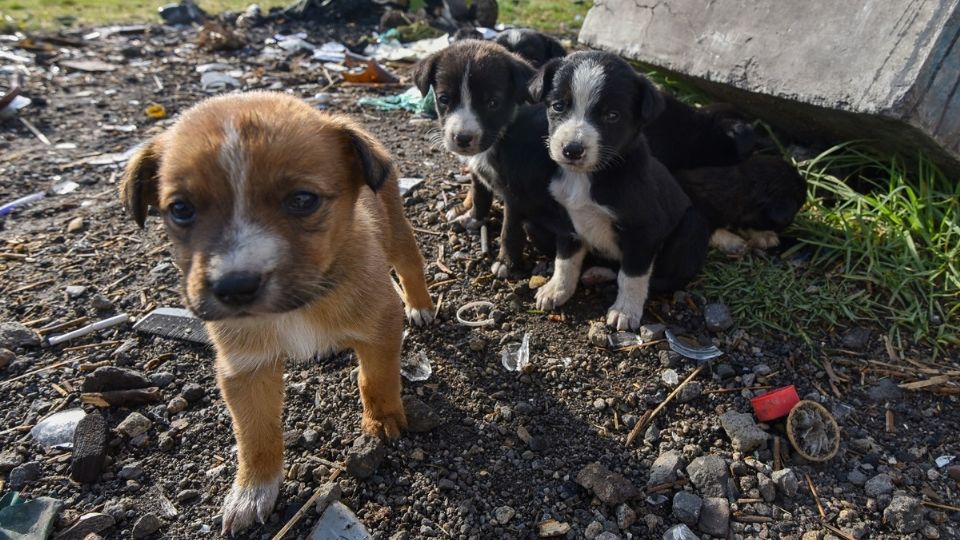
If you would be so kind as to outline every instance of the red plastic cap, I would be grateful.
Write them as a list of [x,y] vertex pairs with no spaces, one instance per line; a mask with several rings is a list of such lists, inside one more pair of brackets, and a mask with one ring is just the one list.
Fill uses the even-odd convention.
[[777,389],[756,397],[751,400],[751,404],[758,420],[762,422],[773,420],[787,416],[792,409],[800,400],[795,387],[791,385]]

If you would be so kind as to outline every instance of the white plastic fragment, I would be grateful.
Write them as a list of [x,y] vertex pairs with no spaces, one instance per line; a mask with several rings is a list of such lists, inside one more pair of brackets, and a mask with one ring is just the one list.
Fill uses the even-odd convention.
[[312,540],[367,540],[373,537],[350,509],[342,503],[338,501],[333,503],[325,510],[308,538]]
[[935,462],[938,468],[942,468],[948,465],[953,462],[956,456],[948,455],[943,455],[936,458]]
[[611,349],[620,349],[628,347],[638,346],[642,344],[642,341],[636,333],[624,331],[620,331],[608,335],[608,343]]
[[67,333],[50,337],[48,341],[51,346],[57,345],[64,342],[89,334],[93,332],[105,329],[122,324],[130,320],[129,315],[124,313],[116,316],[93,323]]
[[456,319],[460,324],[471,327],[481,327],[495,324],[493,318],[488,315],[487,319],[477,320],[466,320],[463,315],[469,310],[473,309],[478,311],[482,309],[492,311],[494,307],[494,303],[487,301],[473,301],[461,306],[456,313]]
[[671,349],[681,355],[694,360],[705,361],[722,356],[724,353],[715,346],[701,347],[687,345],[679,340],[668,328],[665,334]]
[[83,409],[76,408],[55,413],[41,421],[31,429],[30,434],[37,443],[48,449],[69,449],[73,447],[74,434],[79,421],[87,415]]
[[408,356],[401,360],[401,365],[400,370],[403,377],[412,382],[418,382],[427,380],[431,376],[433,371],[431,363],[425,352],[421,351],[416,356]]
[[501,360],[503,367],[509,371],[524,371],[530,364],[530,356],[529,345],[530,333],[525,333],[520,343],[515,342],[506,344],[501,351]]

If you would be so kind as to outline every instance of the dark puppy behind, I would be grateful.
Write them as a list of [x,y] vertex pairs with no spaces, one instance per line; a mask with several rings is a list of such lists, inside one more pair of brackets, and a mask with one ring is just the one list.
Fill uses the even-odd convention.
[[[715,231],[711,239],[711,245],[731,254],[741,254],[749,247],[765,249],[779,244],[777,233],[788,226],[805,201],[806,193],[806,182],[793,166],[780,157],[755,155],[736,165],[724,167],[708,167],[676,171],[675,176],[696,207],[705,215]],[[737,230],[744,238],[736,234],[730,230]]]
[[702,267],[710,228],[666,168],[651,155],[642,128],[663,111],[664,101],[658,89],[617,56],[600,52],[580,52],[547,63],[530,85],[531,96],[548,104],[550,156],[562,167],[550,184],[550,192],[567,209],[582,245],[571,257],[558,252],[553,278],[537,291],[538,308],[551,309],[566,302],[575,290],[583,259],[588,248],[620,263],[618,298],[608,312],[607,323],[619,329],[636,328],[640,323],[649,289],[670,290],[684,286]]
[[540,32],[530,29],[508,29],[499,34],[495,39],[496,42],[527,60],[533,67],[538,68],[551,59],[566,56],[566,51],[559,41]]
[[[472,179],[471,192],[461,209],[463,221],[484,219],[488,215],[494,193],[503,199],[504,207],[500,251],[491,271],[502,278],[520,264],[525,241],[524,226],[528,228],[538,245],[550,248],[558,231],[567,231],[561,237],[568,238],[572,227],[562,208],[547,192],[549,181],[557,167],[548,154],[544,142],[547,135],[547,119],[542,105],[524,105],[529,99],[527,83],[534,71],[523,59],[494,43],[475,40],[458,41],[425,59],[417,66],[414,77],[418,88],[425,93],[433,86],[437,99],[437,111],[442,127],[442,144],[469,166]],[[565,244],[561,249],[567,253]]]

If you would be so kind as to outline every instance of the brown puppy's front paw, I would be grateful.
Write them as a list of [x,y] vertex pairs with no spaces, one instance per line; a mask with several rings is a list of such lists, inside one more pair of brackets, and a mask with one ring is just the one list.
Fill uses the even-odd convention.
[[223,504],[222,513],[222,534],[229,534],[234,535],[252,525],[255,519],[262,524],[268,519],[274,507],[282,480],[282,472],[275,480],[243,486],[235,481]]
[[407,422],[405,414],[402,408],[398,412],[382,414],[377,417],[364,412],[361,424],[361,428],[366,433],[378,437],[383,440],[394,440],[399,438],[401,430],[407,428]]

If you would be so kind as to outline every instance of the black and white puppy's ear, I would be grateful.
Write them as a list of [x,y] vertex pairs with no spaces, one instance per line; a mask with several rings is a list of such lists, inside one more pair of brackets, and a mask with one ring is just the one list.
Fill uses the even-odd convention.
[[665,100],[660,90],[656,85],[643,75],[637,74],[638,94],[638,104],[639,117],[643,125],[647,124],[660,115],[665,110]]
[[518,55],[512,55],[510,62],[510,68],[512,80],[514,87],[514,94],[516,103],[528,103],[533,101],[528,89],[529,81],[535,76],[535,71],[532,66]]
[[371,135],[354,125],[348,124],[343,128],[345,133],[358,162],[360,175],[368,186],[375,192],[389,179],[394,175],[393,163],[389,152]]
[[413,76],[414,82],[421,94],[426,96],[431,86],[435,84],[436,80],[436,72],[439,61],[444,52],[443,50],[432,54],[420,61],[415,68]]
[[529,94],[533,102],[542,102],[550,92],[552,88],[554,76],[561,63],[561,58],[553,58],[543,65],[530,81],[528,87]]
[[150,140],[139,149],[127,163],[120,184],[120,196],[125,208],[140,228],[144,226],[149,207],[158,205],[158,187],[159,179],[158,174],[163,147],[163,140],[162,135]]
[[564,48],[560,42],[552,38],[547,38],[547,49],[548,57],[553,58],[560,58],[566,56],[567,52]]

